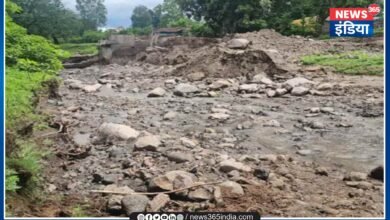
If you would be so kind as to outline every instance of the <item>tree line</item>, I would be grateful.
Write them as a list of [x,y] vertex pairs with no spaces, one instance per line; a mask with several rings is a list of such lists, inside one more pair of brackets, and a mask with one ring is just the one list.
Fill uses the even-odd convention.
[[31,34],[40,35],[57,43],[72,41],[77,41],[90,40],[87,38],[95,38],[97,28],[106,24],[107,18],[107,10],[104,4],[104,0],[76,0],[76,12],[66,8],[60,0],[13,0],[11,1],[20,7],[19,11],[11,15],[14,22],[26,28],[28,33]]
[[131,18],[133,24],[133,28],[144,29],[181,26],[187,27],[195,35],[203,35],[222,36],[226,34],[256,31],[265,28],[270,28],[287,35],[296,34],[317,36],[321,34],[321,27],[325,21],[328,15],[328,11],[330,7],[367,7],[372,3],[378,3],[383,7],[383,0],[325,0],[323,1],[313,0],[242,0],[238,1],[234,0],[164,0],[164,2],[152,9],[142,5],[136,7],[133,11]]
[[[378,3],[383,7],[383,0],[327,0],[321,1],[313,0],[207,0],[163,0],[163,2],[152,9],[142,5],[137,6],[129,15],[132,25],[119,33],[123,34],[146,35],[151,33],[153,29],[165,27],[182,27],[186,29],[188,34],[196,36],[222,36],[226,34],[255,31],[265,28],[270,28],[287,35],[295,34],[317,36],[321,34],[321,27],[324,23],[328,15],[328,8],[333,7],[366,7],[372,3]],[[107,10],[104,4],[104,0],[76,0],[76,11],[65,8],[61,0],[12,0],[22,9],[17,13],[12,14],[12,19],[18,24],[26,28],[29,34],[40,35],[51,40],[55,43],[70,42],[76,43],[95,42],[105,37],[105,33],[97,31],[98,27],[105,26],[107,19]]]

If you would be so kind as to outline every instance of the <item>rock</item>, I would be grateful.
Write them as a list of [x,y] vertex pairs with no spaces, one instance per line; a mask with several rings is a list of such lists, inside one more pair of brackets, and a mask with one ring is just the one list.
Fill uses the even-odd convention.
[[237,170],[233,170],[228,173],[228,177],[235,178],[239,178],[240,176],[240,172]]
[[266,77],[264,77],[260,79],[259,83],[267,85],[273,85],[274,83],[272,80]]
[[65,80],[64,83],[71,89],[82,89],[84,86],[82,82],[78,80],[72,79],[67,79],[69,80]]
[[199,81],[203,80],[206,76],[203,72],[193,72],[195,73],[191,73],[187,75],[187,79],[190,81]]
[[323,83],[319,85],[318,85],[316,89],[320,91],[328,90],[333,89],[333,85],[329,83]]
[[324,129],[325,127],[325,126],[322,122],[318,121],[313,121],[309,123],[310,128],[315,129]]
[[283,190],[286,188],[286,185],[283,180],[282,180],[278,178],[275,178],[270,181],[270,182],[272,186],[273,187],[278,189]]
[[263,168],[257,168],[255,169],[254,170],[254,174],[253,172],[254,176],[255,176],[260,179],[266,181],[267,181],[267,180],[269,176],[269,171]]
[[241,92],[252,93],[257,92],[259,88],[257,84],[244,84],[239,86],[239,91]]
[[221,188],[218,186],[214,186],[214,190],[213,194],[214,200],[218,208],[219,207],[224,206],[224,202],[223,200]]
[[199,188],[193,191],[189,192],[188,197],[190,199],[196,201],[204,201],[211,200],[213,197],[212,193],[207,190],[204,188]]
[[193,148],[197,146],[197,143],[196,142],[185,137],[181,137],[183,138],[180,138],[181,144],[188,148]]
[[297,151],[297,154],[302,156],[306,156],[312,154],[312,151],[307,149],[308,150],[301,150]]
[[261,155],[259,156],[259,160],[264,161],[268,161],[273,162],[277,161],[277,155],[272,154],[269,154],[265,155]]
[[235,38],[237,39],[233,39],[227,42],[227,47],[231,49],[246,49],[250,43],[250,41],[246,39],[240,38]]
[[374,169],[369,173],[369,177],[371,177],[371,178],[379,180],[384,181],[384,170],[382,165],[380,166],[379,166]]
[[271,119],[273,120],[270,120],[263,124],[263,127],[281,127],[281,125],[277,120]]
[[251,81],[253,83],[261,83],[261,82],[263,78],[267,78],[267,74],[264,72],[262,72],[262,73],[254,75]]
[[230,111],[228,109],[220,108],[211,108],[211,112],[214,113],[219,113],[230,114]]
[[174,90],[174,94],[178,96],[185,96],[196,93],[200,92],[199,88],[193,85],[184,83],[181,83],[176,86]]
[[107,211],[110,212],[118,212],[122,210],[122,206],[121,201],[122,200],[124,196],[118,195],[110,195],[108,199],[106,205]]
[[363,181],[367,180],[367,175],[366,173],[356,172],[351,172],[351,173],[345,176],[343,180],[346,181]]
[[106,137],[113,137],[118,138],[124,140],[134,139],[138,137],[140,133],[129,126],[119,124],[109,123],[103,123],[98,130],[98,132]]
[[347,186],[360,189],[365,190],[372,189],[373,185],[371,183],[364,181],[347,181],[345,182]]
[[309,89],[305,87],[301,86],[296,86],[298,87],[293,87],[292,92],[291,90],[291,95],[297,96],[301,96],[305,95],[309,93]]
[[335,110],[331,107],[324,107],[319,110],[323,113],[325,113],[332,114],[334,111]]
[[220,170],[227,173],[233,170],[236,170],[244,172],[250,172],[251,170],[251,168],[250,167],[243,164],[244,163],[236,162],[236,161],[232,159],[227,159],[229,160],[225,160],[220,163]]
[[220,184],[219,183],[219,187],[221,187],[222,191],[227,191],[229,193],[239,196],[243,196],[245,194],[243,189],[240,184],[237,183],[233,181],[227,181]]
[[178,170],[176,171],[172,171],[168,172],[161,176],[152,179],[149,183],[149,188],[152,190],[160,190],[167,191],[175,189],[189,187],[193,185],[197,179],[195,175],[192,174],[185,171]]
[[143,195],[127,195],[121,200],[122,208],[126,213],[127,216],[130,216],[131,213],[136,212],[145,212],[148,204],[149,203],[149,199],[147,196]]
[[114,174],[95,173],[93,175],[93,182],[100,183],[100,182],[105,185],[109,185],[114,183],[118,180],[118,176]]
[[320,113],[321,109],[317,107],[314,107],[310,109],[310,113]]
[[101,88],[103,86],[100,84],[96,84],[94,85],[87,85],[82,88],[82,90],[88,93],[95,92]]
[[216,90],[226,88],[230,86],[232,84],[229,81],[222,79],[218,80],[217,81],[212,83],[209,87],[211,89]]
[[288,90],[284,88],[279,88],[275,90],[276,92],[276,96],[282,96],[288,93]]
[[154,197],[152,201],[149,202],[147,210],[149,212],[157,212],[161,210],[164,207],[170,202],[170,197],[166,194],[158,194],[158,195]]
[[308,84],[313,84],[313,82],[305,78],[301,77],[295,77],[297,78],[290,79],[283,83],[285,84],[282,84],[288,87],[292,88]]
[[150,92],[149,93],[147,96],[150,97],[162,97],[164,96],[166,92],[163,88],[159,87],[157,88],[156,88]]
[[209,119],[216,120],[225,120],[229,119],[230,115],[229,114],[221,113],[213,113],[215,114],[210,114],[209,117]]
[[134,145],[135,148],[133,149],[137,150],[156,151],[157,151],[158,147],[161,145],[160,136],[154,135],[148,135],[146,136],[145,136],[138,138]]
[[177,163],[183,163],[188,161],[192,161],[193,159],[192,155],[187,153],[179,152],[170,152],[168,153],[167,154],[167,158],[171,161],[173,161]]
[[157,190],[159,191],[163,190],[164,191],[168,191],[173,190],[173,184],[171,180],[166,176],[163,175],[163,176],[156,177],[152,179],[149,183],[149,188],[153,190]]
[[269,98],[274,97],[276,96],[276,91],[272,90],[267,90],[266,93],[267,97],[271,97]]
[[174,87],[177,83],[178,82],[174,79],[168,79],[170,80],[166,80],[164,83],[165,87],[170,88],[170,89]]
[[177,115],[177,113],[172,111],[167,112],[163,117],[163,120],[170,120],[174,119]]
[[324,176],[328,176],[328,172],[326,168],[322,167],[317,167],[315,170],[315,174],[317,175]]

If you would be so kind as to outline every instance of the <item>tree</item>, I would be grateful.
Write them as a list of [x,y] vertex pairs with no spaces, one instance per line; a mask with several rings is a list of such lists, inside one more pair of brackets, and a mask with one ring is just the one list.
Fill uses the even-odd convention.
[[152,11],[145,6],[141,5],[135,7],[132,14],[131,18],[132,22],[132,26],[136,28],[144,28],[152,25],[153,19],[153,11]]
[[76,0],[76,8],[79,12],[82,20],[83,22],[84,30],[97,30],[98,27],[106,24],[107,18],[107,10],[104,4],[104,0]]
[[243,0],[239,1],[231,0],[177,0],[178,4],[185,14],[196,19],[204,19],[213,30],[221,35],[228,33],[239,32],[244,32],[256,30],[263,28],[267,26],[265,19],[270,11],[271,1],[269,0]]
[[59,0],[13,0],[22,9],[17,13],[13,13],[12,16],[15,22],[21,25],[26,28],[29,34],[33,34],[40,35],[53,40],[57,44],[60,38],[68,38],[75,35],[79,35],[81,24],[79,17],[72,11],[64,8],[63,3]]

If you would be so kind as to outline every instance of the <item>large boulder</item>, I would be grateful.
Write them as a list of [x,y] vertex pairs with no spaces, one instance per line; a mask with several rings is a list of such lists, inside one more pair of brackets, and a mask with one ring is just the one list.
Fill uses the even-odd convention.
[[231,39],[227,44],[227,47],[231,49],[245,49],[249,46],[250,42],[249,40],[241,38]]
[[178,96],[185,96],[200,92],[199,88],[193,85],[185,83],[181,83],[176,86],[174,90],[174,94]]
[[100,134],[106,137],[110,137],[117,138],[124,140],[134,139],[138,137],[140,133],[136,130],[132,128],[129,126],[119,124],[109,123],[104,123],[99,127],[98,131]]
[[126,213],[127,216],[129,216],[134,212],[145,212],[149,202],[149,198],[147,196],[143,195],[129,195],[127,196],[126,196],[121,200],[122,208]]
[[159,136],[153,135],[149,135],[145,136],[138,138],[134,145],[134,149],[137,150],[138,150],[157,151],[159,146],[161,145],[161,141]]

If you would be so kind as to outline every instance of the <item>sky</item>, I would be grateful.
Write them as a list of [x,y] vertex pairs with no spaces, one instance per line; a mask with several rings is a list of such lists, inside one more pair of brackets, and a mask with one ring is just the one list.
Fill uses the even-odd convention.
[[[133,10],[136,6],[140,5],[144,5],[152,9],[157,5],[163,2],[163,0],[105,0],[105,4],[108,12],[107,15],[107,22],[106,27],[120,27],[118,26],[128,27],[132,24],[130,18]],[[76,10],[75,8],[76,0],[62,0],[66,7],[71,9]]]

